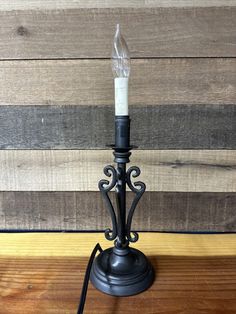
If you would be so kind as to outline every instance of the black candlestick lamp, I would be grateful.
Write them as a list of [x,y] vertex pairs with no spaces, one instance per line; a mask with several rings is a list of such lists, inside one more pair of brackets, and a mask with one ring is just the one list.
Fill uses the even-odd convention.
[[[101,252],[95,259],[92,266],[90,277],[92,284],[99,290],[105,293],[116,296],[130,296],[141,292],[147,289],[152,283],[154,279],[154,271],[147,257],[140,251],[129,246],[130,241],[132,244],[138,240],[138,233],[131,231],[132,218],[136,207],[146,187],[144,183],[140,181],[133,183],[131,179],[139,176],[140,170],[138,167],[134,166],[126,170],[126,164],[130,161],[131,149],[135,147],[130,145],[130,119],[128,113],[128,80],[130,69],[130,62],[128,49],[123,37],[120,35],[119,25],[117,25],[116,35],[115,33],[112,60],[113,72],[115,75],[115,101],[116,105],[115,128],[115,145],[111,145],[117,166],[115,167],[109,165],[104,168],[104,174],[112,179],[110,181],[106,180],[101,180],[98,185],[110,214],[112,222],[112,229],[105,229],[105,236],[107,240],[114,241],[114,247],[109,248]],[[135,195],[132,203],[128,211],[126,206],[126,185]],[[116,207],[114,208],[108,194],[115,187],[116,203]]]

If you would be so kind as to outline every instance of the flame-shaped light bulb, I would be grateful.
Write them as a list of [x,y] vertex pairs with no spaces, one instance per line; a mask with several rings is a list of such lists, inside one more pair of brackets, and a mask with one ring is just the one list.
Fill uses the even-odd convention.
[[115,36],[114,37],[112,53],[112,71],[114,76],[115,90],[115,116],[128,116],[128,80],[130,72],[130,60],[128,47],[122,35],[121,36],[120,28],[119,24],[117,24]]
[[130,73],[130,59],[128,47],[122,35],[121,36],[120,27],[118,23],[116,27],[116,32],[114,37],[112,53],[112,69],[114,77],[115,78],[121,78],[123,77],[128,78]]

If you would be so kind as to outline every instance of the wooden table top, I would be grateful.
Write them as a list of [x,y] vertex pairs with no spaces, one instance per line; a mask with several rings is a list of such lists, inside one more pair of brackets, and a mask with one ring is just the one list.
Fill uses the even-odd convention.
[[[155,233],[140,233],[140,241],[134,245],[148,255],[156,271],[156,278],[152,287],[147,291],[136,296],[121,298],[108,296],[96,290],[90,283],[84,313],[92,314],[97,313],[116,314],[120,313],[187,314],[236,314],[236,234],[201,235],[197,234],[192,235]],[[31,313],[44,314],[76,314],[84,273],[87,263],[89,254],[96,243],[100,242],[103,248],[108,247],[110,243],[104,239],[102,233],[30,233],[10,234],[2,233],[0,237],[0,291],[1,299],[0,314],[18,313],[27,314]]]

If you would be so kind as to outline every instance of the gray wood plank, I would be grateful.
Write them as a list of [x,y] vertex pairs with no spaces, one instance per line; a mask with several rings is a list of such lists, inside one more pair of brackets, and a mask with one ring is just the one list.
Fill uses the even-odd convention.
[[[225,6],[225,2],[221,0],[197,0],[199,1],[191,0],[157,0],[159,1],[153,0],[118,0],[120,1],[108,0],[104,1],[98,0],[42,0],[38,1],[32,0],[2,0],[0,9],[1,11],[24,10],[43,10],[62,9],[93,8],[130,8],[142,8],[169,7],[209,7],[216,6],[221,7]],[[227,6],[235,6],[235,0],[227,0]]]
[[[114,132],[114,108],[109,106],[70,106],[0,106],[0,149],[105,149],[106,145],[113,142]],[[131,107],[130,112],[132,121],[131,128],[131,134],[132,144],[139,146],[140,149],[236,149],[236,105],[164,105],[162,106],[149,106]]]
[[219,57],[236,55],[235,43],[236,23],[236,7],[170,7],[162,8],[87,8],[52,10],[25,10],[0,12],[0,59],[28,59],[71,58],[110,58],[111,46],[115,25],[119,22],[129,45],[132,57]]
[[[99,192],[0,192],[0,230],[103,230],[111,225],[110,218]],[[145,192],[136,210],[133,221],[133,229],[147,231],[167,231],[210,232],[236,232],[236,193],[214,193],[210,192],[206,193],[164,192]],[[128,191],[128,205],[134,197],[132,193]],[[111,193],[111,197],[114,203],[114,193]]]
[[[112,153],[110,149],[106,150],[88,150],[0,150],[0,191],[98,191],[98,181],[104,176],[102,171],[105,165],[113,163]],[[135,150],[130,159],[130,165],[138,165],[142,172],[140,179],[146,183],[146,191],[183,192],[236,192],[236,150]]]
[[[83,106],[92,105],[110,105],[114,103],[114,85],[111,68],[111,61],[102,59],[80,60],[20,60],[0,61],[0,105],[79,105]],[[136,59],[131,61],[131,75],[129,83],[129,99],[130,105],[205,104],[236,104],[236,58],[160,58],[158,59]]]

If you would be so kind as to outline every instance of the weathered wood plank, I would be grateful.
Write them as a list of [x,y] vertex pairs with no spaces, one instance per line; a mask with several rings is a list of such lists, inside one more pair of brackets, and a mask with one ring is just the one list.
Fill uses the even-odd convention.
[[[102,170],[105,165],[112,163],[113,159],[112,151],[91,150],[0,150],[0,191],[98,191],[98,181],[104,177]],[[131,160],[131,164],[138,165],[142,171],[141,179],[146,182],[148,191],[205,192],[236,192],[236,168],[235,164],[236,154],[236,150],[159,150],[146,150],[142,151],[135,151]]]
[[[117,298],[102,294],[89,285],[85,313],[123,313],[127,310],[131,313],[170,313],[175,314],[185,312],[188,308],[188,313],[231,314],[236,311],[236,280],[235,235],[196,235],[158,234],[152,233],[150,234],[141,234],[140,240],[135,246],[146,253],[149,257],[157,274],[155,282],[149,290],[141,294],[127,298]],[[2,313],[12,314],[23,308],[25,314],[37,313],[54,314],[75,314],[77,309],[84,274],[89,255],[95,244],[99,241],[104,248],[112,244],[103,240],[103,234],[40,234],[1,234],[0,265],[1,281],[0,289]]]
[[[88,107],[82,106],[0,106],[0,125],[1,129],[0,144],[0,149],[105,149],[107,144],[111,144],[114,140],[114,110],[113,106],[92,106]],[[131,129],[131,135],[132,143],[138,146],[142,149],[236,149],[236,105],[165,105],[163,106],[136,106],[130,108],[130,115],[132,120]]]
[[1,29],[0,36],[0,58],[4,59],[79,58],[110,58],[111,43],[114,33],[114,28],[117,22],[121,24],[124,34],[127,39],[131,52],[132,57],[230,57],[235,56],[236,6],[230,7],[216,7],[188,7],[122,8],[85,8],[53,10],[25,10],[0,12]]
[[235,0],[227,0],[227,2],[220,0],[197,0],[199,1],[191,0],[130,0],[118,0],[120,1],[108,0],[104,1],[98,0],[36,0],[13,0],[9,2],[9,0],[1,0],[1,4],[0,11],[23,10],[45,10],[60,9],[93,8],[142,8],[169,7],[213,7],[217,6],[222,7],[226,5],[229,6],[236,6]]
[[[110,105],[114,103],[113,79],[110,60],[31,60],[27,61],[6,61],[0,62],[0,104],[13,105],[26,105],[33,104],[46,105],[51,104],[56,105]],[[186,58],[175,59],[146,59],[132,60],[129,94],[130,105],[189,104],[236,104],[236,79],[235,75],[236,69],[236,58],[228,58],[210,59],[206,58],[192,59]]]
[[[0,230],[99,230],[103,230],[111,226],[110,216],[99,192],[0,192]],[[143,196],[136,210],[132,226],[134,230],[150,231],[205,232],[236,232],[236,193],[224,193],[158,192],[146,192]],[[128,204],[130,204],[133,198],[133,193],[128,192],[127,197]],[[111,195],[112,203],[115,204],[114,192]]]

